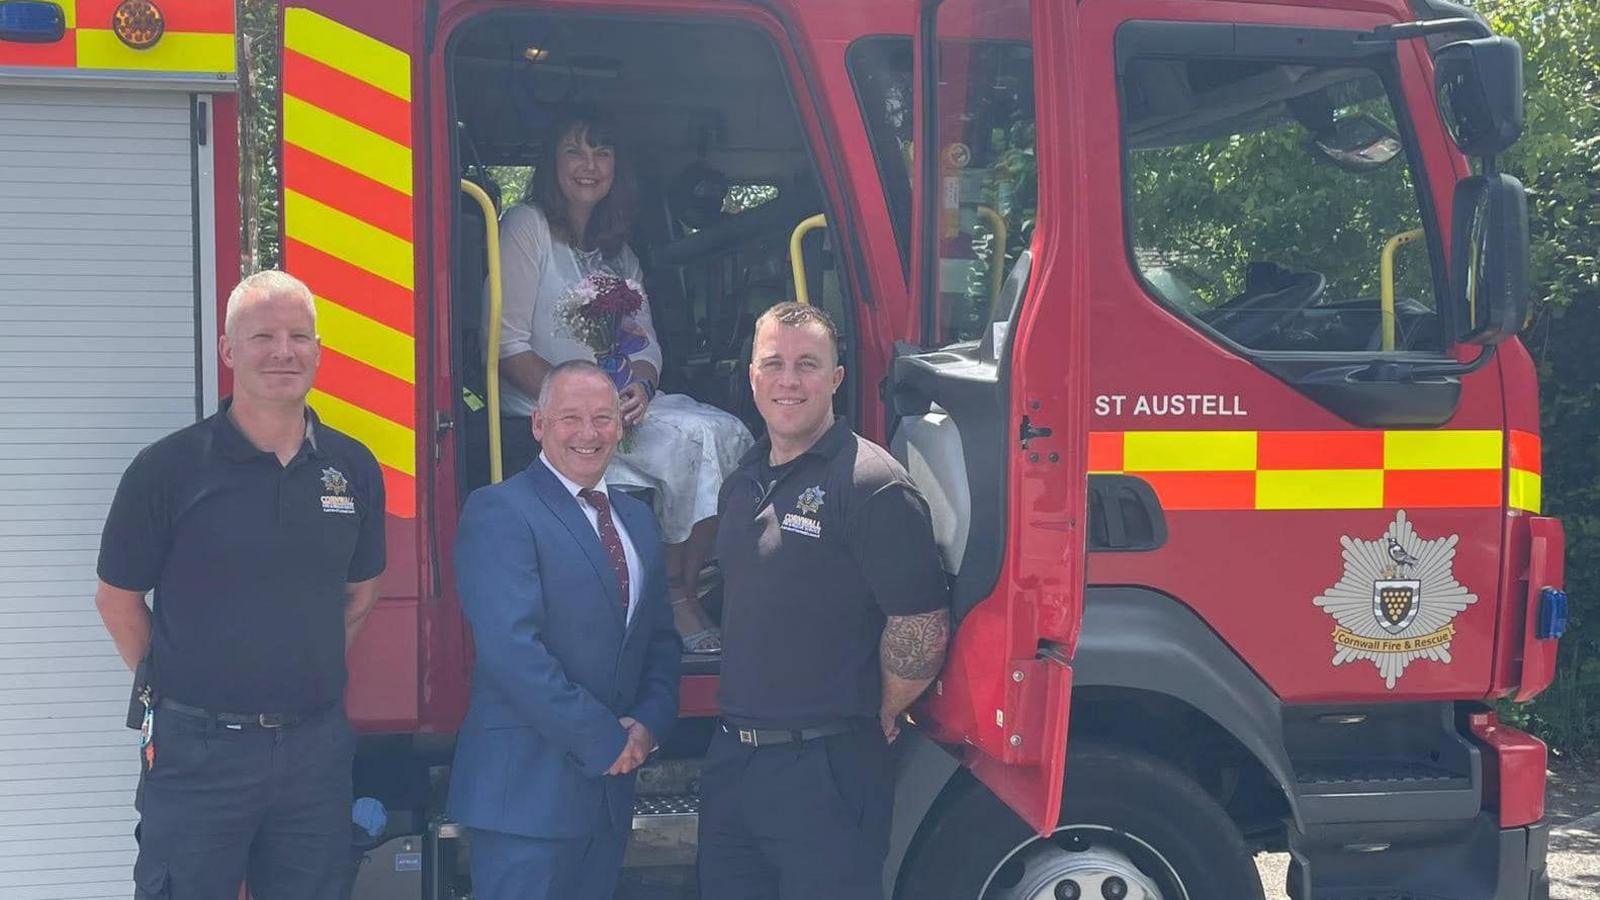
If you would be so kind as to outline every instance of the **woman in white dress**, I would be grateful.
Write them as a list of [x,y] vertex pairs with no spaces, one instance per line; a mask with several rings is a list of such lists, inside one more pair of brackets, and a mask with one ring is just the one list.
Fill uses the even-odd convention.
[[[500,369],[505,471],[514,472],[536,459],[529,423],[542,380],[549,368],[573,358],[596,359],[599,354],[564,325],[562,312],[574,302],[574,290],[591,276],[608,275],[641,283],[640,262],[625,242],[637,207],[635,182],[625,160],[619,160],[615,134],[603,119],[584,114],[559,123],[532,176],[523,202],[505,211],[500,221],[503,304],[498,352]],[[675,620],[687,652],[720,651],[720,637],[697,599],[699,572],[714,542],[718,490],[754,439],[737,417],[685,396],[657,393],[662,358],[647,302],[619,328],[631,335],[627,356],[599,361],[615,374],[622,400],[622,416],[630,432],[607,472],[608,483],[652,489],[655,512],[662,527]]]

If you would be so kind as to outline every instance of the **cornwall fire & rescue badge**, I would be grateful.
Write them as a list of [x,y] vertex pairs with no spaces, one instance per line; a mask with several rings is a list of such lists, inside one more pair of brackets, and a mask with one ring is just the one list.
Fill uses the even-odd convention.
[[825,492],[819,484],[805,489],[798,497],[796,503],[796,512],[787,513],[779,525],[784,530],[814,538],[820,537],[822,527],[818,515],[824,503]]
[[1455,616],[1479,599],[1452,576],[1458,534],[1429,540],[1419,536],[1402,509],[1384,534],[1375,540],[1342,536],[1344,571],[1342,578],[1313,601],[1338,622],[1331,636],[1336,648],[1331,662],[1335,667],[1356,660],[1371,660],[1391,691],[1410,663],[1421,658],[1449,664]]
[[332,467],[322,469],[321,476],[323,488],[325,492],[321,499],[323,512],[346,514],[356,513],[353,497],[349,496],[349,484],[343,473]]

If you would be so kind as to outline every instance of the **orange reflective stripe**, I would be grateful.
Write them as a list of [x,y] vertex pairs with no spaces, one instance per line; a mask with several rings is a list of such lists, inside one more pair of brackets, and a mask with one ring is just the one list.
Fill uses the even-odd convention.
[[[166,33],[185,32],[233,33],[235,29],[234,3],[229,0],[158,0],[157,5],[161,12]],[[115,13],[122,0],[76,0],[76,27],[83,29],[112,29]]]
[[1384,507],[1443,508],[1496,507],[1501,503],[1502,476],[1500,470],[1392,470],[1384,473]]
[[410,428],[415,429],[415,397],[411,385],[336,350],[323,347],[320,366],[316,379],[316,387],[331,395],[356,403],[387,419]]
[[[1465,429],[1430,431],[1218,431],[1092,432],[1089,437],[1089,472],[1131,474],[1151,484],[1165,508],[1173,510],[1304,510],[1400,508],[1491,508],[1506,503],[1517,509],[1538,510],[1539,474],[1522,466],[1537,465],[1538,437],[1527,433]],[[1514,463],[1507,471],[1502,458]]]
[[354,124],[407,147],[411,146],[411,108],[408,102],[331,66],[290,49],[283,50],[283,90]]
[[292,271],[313,289],[316,294],[369,318],[407,334],[414,334],[413,294],[410,290],[352,265],[319,249],[287,237],[284,242],[285,256],[294,261]]
[[282,147],[284,172],[293,172],[293,182],[297,191],[324,204],[336,207],[403,240],[413,240],[412,210],[409,198],[367,177],[291,144],[284,143]]
[[1539,435],[1513,429],[1509,434],[1509,465],[1513,468],[1537,474],[1542,474],[1542,454],[1541,439]]
[[415,518],[417,509],[416,478],[385,465],[379,464],[384,478],[386,513],[401,518]]
[[1250,471],[1238,472],[1141,472],[1136,474],[1152,486],[1165,510],[1251,510],[1255,508],[1255,473]]
[[283,133],[284,245],[287,268],[307,283],[317,299],[325,359],[312,396],[312,405],[326,421],[366,444],[384,468],[388,513],[409,519],[417,515],[416,359],[414,209],[410,193],[414,185],[408,53],[304,8],[289,7],[284,12]]
[[66,68],[73,68],[76,64],[76,42],[74,33],[70,29],[62,40],[54,43],[42,44],[0,42],[0,66]]
[[1343,432],[1311,431],[1307,432],[1258,432],[1257,465],[1262,470],[1308,470],[1383,469],[1383,435],[1378,432]]
[[1123,467],[1123,436],[1121,432],[1091,432],[1088,441],[1088,471],[1093,472],[1120,472]]

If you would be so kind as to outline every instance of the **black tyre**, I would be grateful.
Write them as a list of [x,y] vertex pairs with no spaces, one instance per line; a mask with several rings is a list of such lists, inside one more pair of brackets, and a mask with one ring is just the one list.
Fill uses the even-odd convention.
[[969,779],[941,801],[902,871],[893,897],[901,900],[1263,900],[1263,891],[1253,859],[1238,831],[1221,806],[1191,779],[1162,759],[1101,744],[1074,744],[1068,758],[1061,826],[1049,840],[1040,839],[978,782]]

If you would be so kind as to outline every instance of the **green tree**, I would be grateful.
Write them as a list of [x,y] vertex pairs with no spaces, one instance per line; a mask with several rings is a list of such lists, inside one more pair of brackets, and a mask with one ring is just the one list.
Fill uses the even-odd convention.
[[1556,685],[1520,713],[1537,733],[1557,747],[1592,754],[1600,752],[1600,355],[1593,346],[1600,337],[1600,219],[1594,212],[1600,201],[1600,3],[1590,0],[1481,0],[1474,4],[1499,32],[1519,40],[1525,56],[1527,125],[1523,137],[1503,161],[1503,169],[1521,179],[1529,191],[1534,315],[1524,337],[1540,368],[1545,512],[1562,519],[1568,539],[1566,581],[1574,605],[1571,628],[1562,643]]

